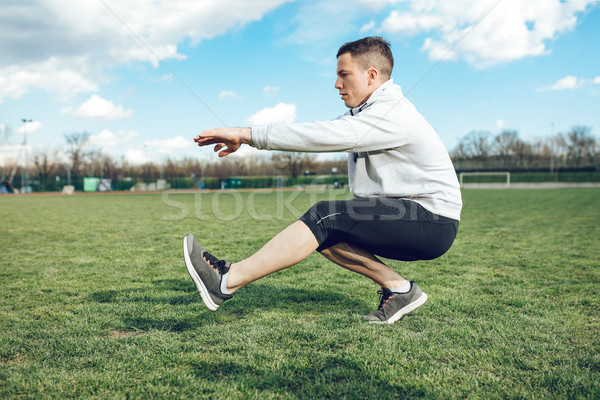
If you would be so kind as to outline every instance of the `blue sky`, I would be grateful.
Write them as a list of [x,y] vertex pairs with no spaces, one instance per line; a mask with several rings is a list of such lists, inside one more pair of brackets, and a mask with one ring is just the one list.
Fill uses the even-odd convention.
[[91,135],[89,149],[97,149],[131,163],[193,157],[208,159],[215,157],[210,150],[195,147],[191,138],[204,129],[219,126],[244,126],[274,122],[298,122],[333,119],[346,111],[334,87],[337,48],[345,42],[376,34],[390,40],[396,63],[392,77],[439,134],[449,151],[471,130],[485,130],[495,134],[505,129],[517,130],[523,140],[531,140],[566,131],[576,124],[590,127],[597,138],[600,133],[600,1],[507,0],[409,0],[299,1],[87,0],[3,0],[0,17],[0,167],[13,161],[26,136],[28,154],[46,152],[60,159],[66,145],[64,135],[84,131]]

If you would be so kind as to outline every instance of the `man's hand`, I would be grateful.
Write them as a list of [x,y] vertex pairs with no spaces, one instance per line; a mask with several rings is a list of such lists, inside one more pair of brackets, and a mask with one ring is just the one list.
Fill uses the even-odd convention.
[[247,144],[252,145],[251,128],[213,128],[205,131],[195,137],[194,140],[200,147],[208,145],[215,144],[214,151],[219,153],[218,156],[223,157],[233,153],[239,149],[242,144]]

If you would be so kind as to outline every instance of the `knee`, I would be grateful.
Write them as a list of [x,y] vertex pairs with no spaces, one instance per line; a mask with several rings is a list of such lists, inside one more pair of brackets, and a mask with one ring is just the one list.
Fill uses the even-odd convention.
[[315,224],[319,224],[323,219],[336,214],[335,202],[327,201],[319,201],[310,207],[306,212],[300,219],[302,220],[309,221]]

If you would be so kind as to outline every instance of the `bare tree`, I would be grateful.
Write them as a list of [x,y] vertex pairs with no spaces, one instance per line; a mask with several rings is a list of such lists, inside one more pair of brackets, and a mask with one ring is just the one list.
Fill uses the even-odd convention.
[[307,153],[291,152],[273,153],[272,161],[278,169],[288,172],[292,178],[294,178],[308,170],[312,167],[315,161],[313,155]]
[[181,162],[178,169],[180,177],[189,177],[194,176],[200,178],[205,175],[205,169],[201,162],[198,159],[186,157]]
[[49,177],[55,173],[57,169],[57,164],[47,152],[43,151],[33,155],[33,160],[34,164],[35,172],[38,177],[40,184],[40,191],[45,191],[49,189]]
[[518,136],[518,131],[504,131],[494,137],[493,144],[494,153],[502,158],[506,158],[515,155],[515,151],[520,145],[521,141]]
[[597,151],[597,143],[595,138],[591,134],[591,130],[589,127],[579,126],[574,126],[566,135],[565,141],[568,149],[568,157],[569,163],[578,168],[584,165],[593,164],[595,163],[595,158]]
[[484,131],[472,131],[465,136],[459,143],[453,154],[459,158],[467,158],[484,159],[492,152],[492,145],[490,139],[491,135],[490,132]]
[[78,133],[76,132],[69,135],[65,134],[65,138],[69,147],[68,153],[70,160],[70,170],[74,181],[77,181],[81,174],[81,170],[83,166],[85,159],[85,154],[83,149],[90,136],[89,132],[84,132]]
[[217,162],[211,165],[212,169],[212,175],[219,179],[219,181],[223,181],[228,179],[234,175],[234,162],[228,159],[222,159]]
[[102,178],[112,179],[116,179],[118,175],[118,169],[116,161],[109,155],[99,150],[95,150],[86,154],[87,161],[85,167],[88,172],[90,176],[96,176]]

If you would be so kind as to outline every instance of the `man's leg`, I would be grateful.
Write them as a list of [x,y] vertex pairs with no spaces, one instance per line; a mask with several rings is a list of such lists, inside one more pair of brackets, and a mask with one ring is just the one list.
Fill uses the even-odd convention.
[[[251,257],[234,264],[215,258],[209,254],[189,234],[184,240],[184,255],[187,267],[207,307],[215,311],[223,301],[228,300],[234,291],[260,278],[293,265],[303,260],[318,248],[318,242],[310,228],[303,221],[297,221],[281,232]],[[370,278],[382,286],[380,304],[377,310],[365,316],[366,321],[376,323],[393,323],[406,314],[413,311],[425,303],[427,297],[413,281],[410,284],[370,253],[346,243],[339,243],[321,251],[324,256],[345,268]],[[409,288],[407,293],[403,287],[407,283]],[[222,289],[226,283],[227,292]]]
[[[294,265],[303,260],[318,248],[318,244],[313,234],[303,222],[297,221],[277,235],[256,253],[248,258],[237,263],[232,264],[227,277],[227,288],[230,294],[248,284],[267,275]],[[340,266],[368,277],[383,287],[392,288],[401,287],[409,283],[407,281],[369,252],[346,243],[340,243],[320,252],[327,258]]]
[[417,309],[426,302],[427,297],[414,282],[408,282],[371,253],[355,246],[342,242],[321,251],[326,258],[345,268],[363,275],[378,283],[383,288],[377,293],[381,294],[380,303],[378,309],[363,317],[371,323],[394,323],[405,315]]
[[306,224],[300,221],[296,221],[278,234],[257,252],[248,258],[236,263],[232,264],[227,275],[227,289],[229,293],[233,293],[240,288],[262,277],[294,265],[308,257],[313,252],[318,248],[318,243],[312,231],[308,228]]
[[324,256],[331,261],[347,269],[365,276],[371,279],[381,286],[388,288],[398,288],[405,285],[409,282],[403,278],[371,253],[358,247],[345,243],[339,243],[319,252]]

